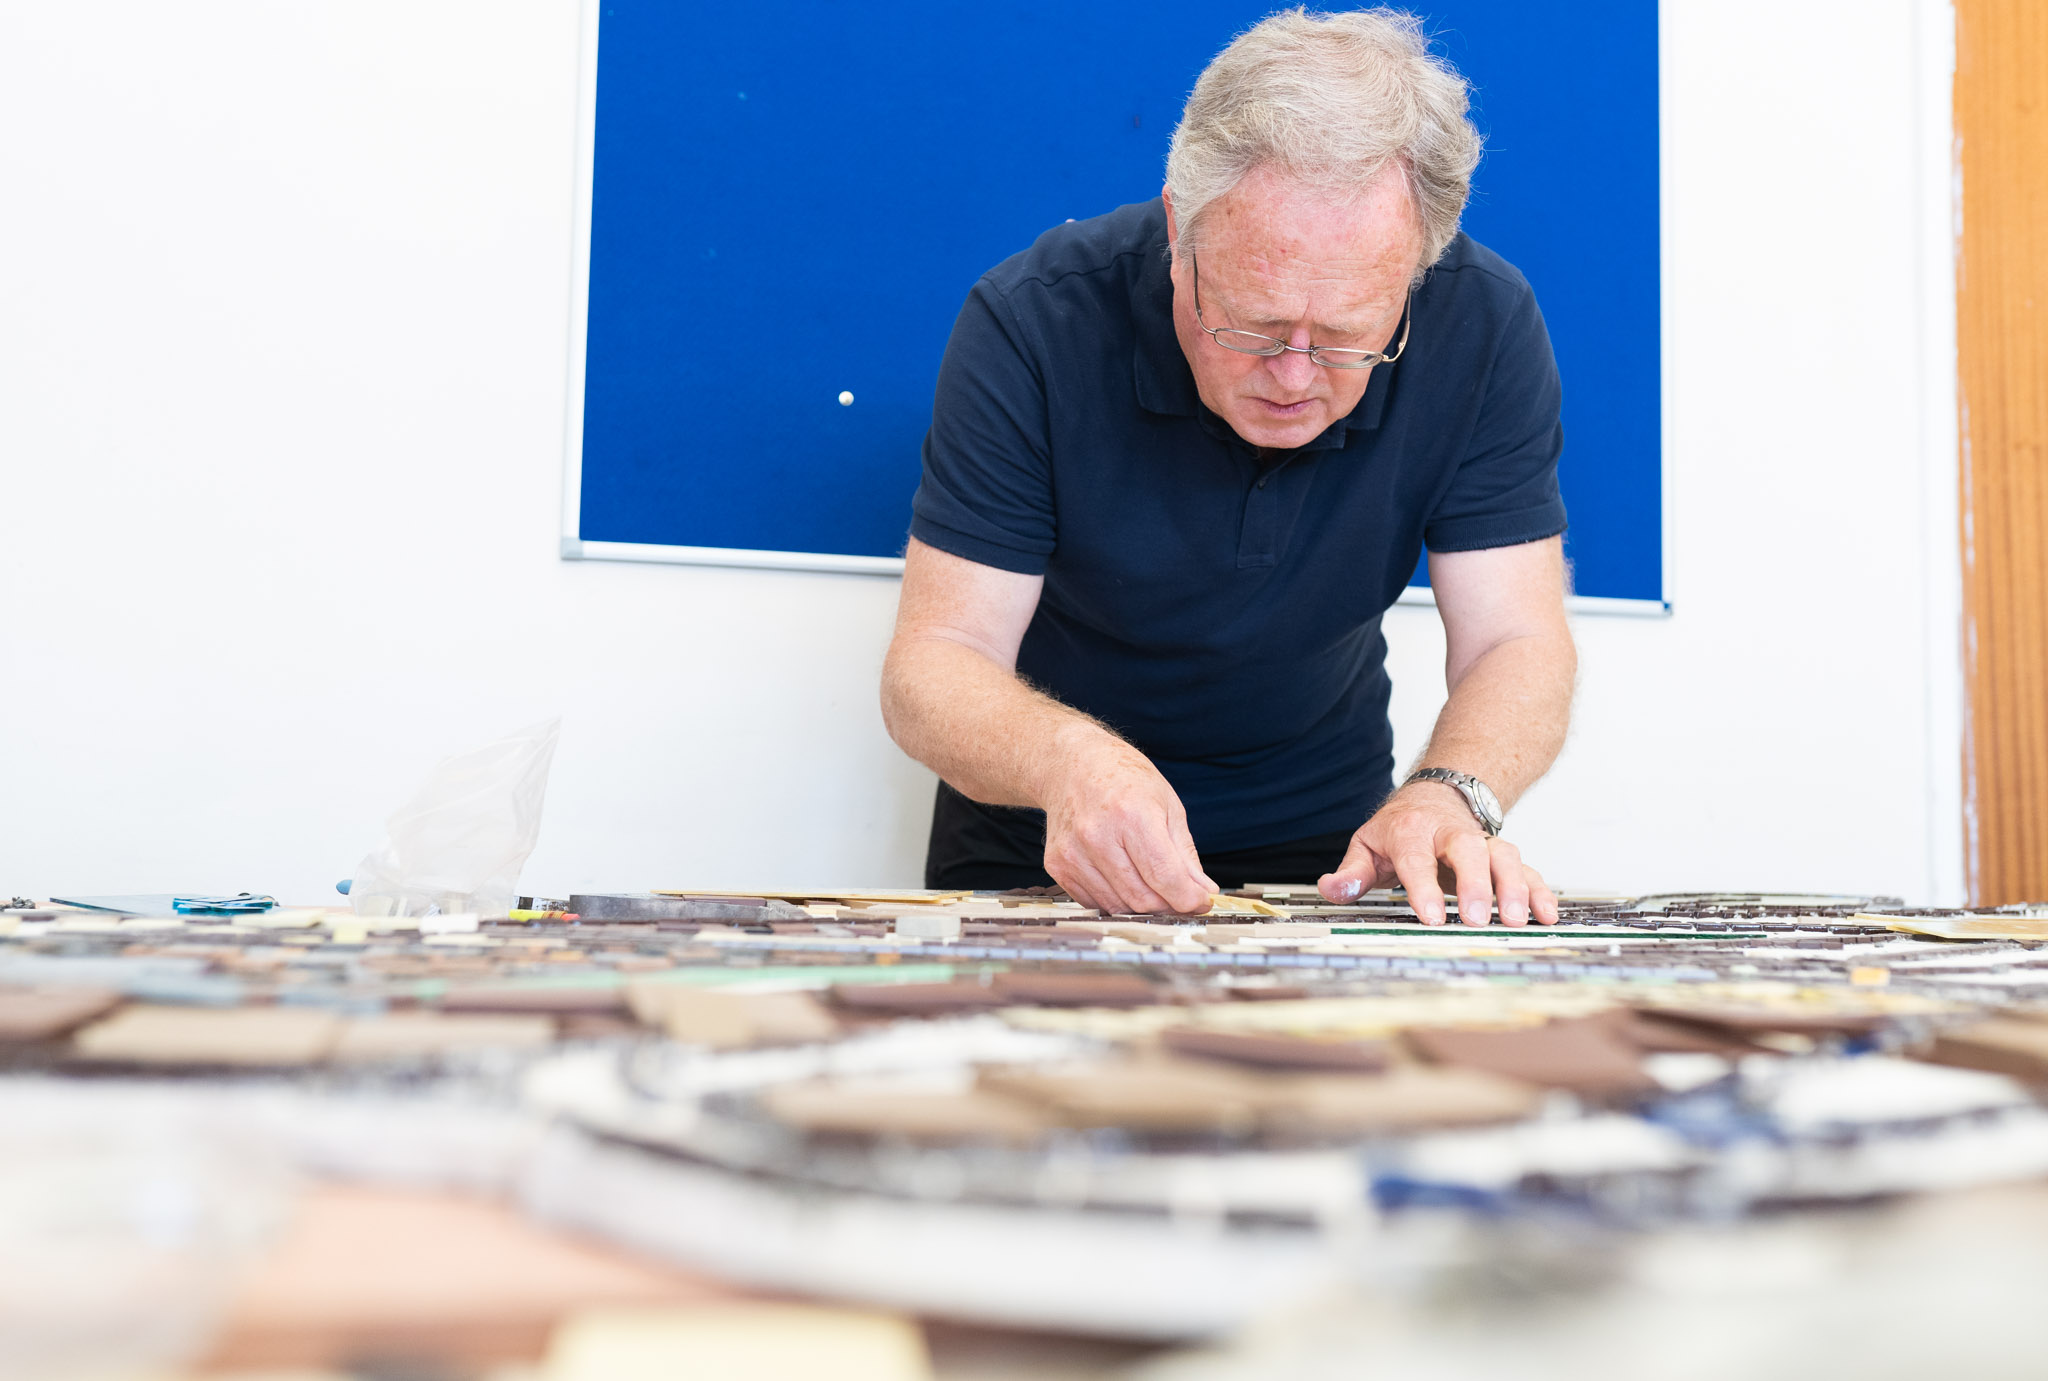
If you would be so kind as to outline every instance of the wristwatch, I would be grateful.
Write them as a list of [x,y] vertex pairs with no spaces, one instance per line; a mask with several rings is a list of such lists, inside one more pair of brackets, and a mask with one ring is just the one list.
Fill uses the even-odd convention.
[[1461,794],[1485,831],[1490,836],[1499,836],[1504,822],[1504,813],[1497,797],[1487,785],[1474,776],[1446,768],[1427,768],[1416,771],[1404,782],[1404,786],[1419,780],[1434,780],[1450,785]]

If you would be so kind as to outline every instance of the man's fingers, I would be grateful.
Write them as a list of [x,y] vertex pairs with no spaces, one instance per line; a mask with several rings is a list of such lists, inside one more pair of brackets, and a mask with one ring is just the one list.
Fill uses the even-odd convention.
[[1443,925],[1447,916],[1443,893],[1436,879],[1437,861],[1433,854],[1423,849],[1412,849],[1395,855],[1393,862],[1395,873],[1406,890],[1410,906],[1426,925]]
[[1528,884],[1532,912],[1537,924],[1556,925],[1559,919],[1559,904],[1555,893],[1535,870],[1524,865],[1524,871]]
[[1071,900],[1084,907],[1099,910],[1103,909],[1091,890],[1077,872],[1062,865],[1056,866],[1048,859],[1047,871],[1054,881],[1067,895]]
[[1077,901],[1087,897],[1083,904],[1107,914],[1122,913],[1129,910],[1114,885],[1086,860],[1074,859],[1066,865],[1071,880],[1061,883]]
[[1146,914],[1172,910],[1171,905],[1144,882],[1126,854],[1121,831],[1111,822],[1097,821],[1089,828],[1073,831],[1046,848],[1046,870],[1057,878],[1069,872],[1091,896],[1091,905],[1102,911],[1129,914]]
[[1220,887],[1206,872],[1186,821],[1185,810],[1175,798],[1170,821],[1171,830],[1175,843],[1185,860],[1192,876],[1203,889],[1205,898],[1221,891]]
[[1526,925],[1530,911],[1529,870],[1522,864],[1518,849],[1506,840],[1495,838],[1490,841],[1489,851],[1493,888],[1501,921],[1506,926],[1520,927]]
[[1373,849],[1362,840],[1362,829],[1352,837],[1344,857],[1337,869],[1319,879],[1318,890],[1327,900],[1340,904],[1352,902],[1366,890],[1380,880],[1379,858]]
[[1536,871],[1526,866],[1516,845],[1473,829],[1469,814],[1433,797],[1408,799],[1398,794],[1351,837],[1340,867],[1318,879],[1318,890],[1326,900],[1341,905],[1355,900],[1364,889],[1398,878],[1416,915],[1427,924],[1443,924],[1447,918],[1446,891],[1455,890],[1462,921],[1474,927],[1485,927],[1497,908],[1505,926],[1559,923],[1558,898]]
[[1444,860],[1453,871],[1462,922],[1469,926],[1482,927],[1490,923],[1494,902],[1487,837],[1482,834],[1458,833],[1442,850]]
[[1167,819],[1158,831],[1135,829],[1126,834],[1126,850],[1144,884],[1165,902],[1163,909],[1178,914],[1199,914],[1208,910],[1210,896],[1218,890],[1202,872],[1194,844],[1182,825],[1179,840],[1173,837],[1175,821]]
[[1121,828],[1099,821],[1092,829],[1070,833],[1046,849],[1046,870],[1076,901],[1104,912],[1131,914],[1199,914],[1207,910],[1215,887],[1202,872],[1190,838],[1183,852],[1170,838],[1167,821],[1160,819],[1149,830],[1133,822]]
[[1099,851],[1092,861],[1113,889],[1119,901],[1118,910],[1130,914],[1154,914],[1176,910],[1173,905],[1145,882],[1131,859],[1121,847],[1110,845]]
[[1086,851],[1075,846],[1071,839],[1062,844],[1048,846],[1044,858],[1045,869],[1074,901],[1105,913],[1119,912],[1126,909],[1116,889],[1096,866]]

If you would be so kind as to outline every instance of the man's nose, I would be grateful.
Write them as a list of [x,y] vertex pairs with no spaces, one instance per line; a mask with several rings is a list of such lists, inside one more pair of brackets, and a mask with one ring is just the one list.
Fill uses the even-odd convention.
[[1313,362],[1307,354],[1291,350],[1268,359],[1268,367],[1277,384],[1291,392],[1303,392],[1312,387],[1322,367]]

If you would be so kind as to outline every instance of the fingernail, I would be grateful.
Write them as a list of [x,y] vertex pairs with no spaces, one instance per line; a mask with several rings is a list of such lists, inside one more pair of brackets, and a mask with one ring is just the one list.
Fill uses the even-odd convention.
[[1445,911],[1441,906],[1431,905],[1426,907],[1423,919],[1425,924],[1434,925],[1441,925],[1445,923]]
[[1514,926],[1524,926],[1529,918],[1526,910],[1518,907],[1502,907],[1500,914],[1503,925]]
[[1356,899],[1363,890],[1363,883],[1357,879],[1342,879],[1338,884],[1337,891],[1339,899],[1348,902]]

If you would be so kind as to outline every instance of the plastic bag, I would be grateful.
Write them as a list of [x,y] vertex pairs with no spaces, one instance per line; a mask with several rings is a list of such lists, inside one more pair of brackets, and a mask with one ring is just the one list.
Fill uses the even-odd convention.
[[560,729],[559,717],[531,725],[505,738],[440,762],[412,799],[388,818],[386,842],[361,861],[348,892],[355,915],[366,917],[421,916],[435,911],[504,915],[514,899],[519,872],[536,844],[548,776]]

